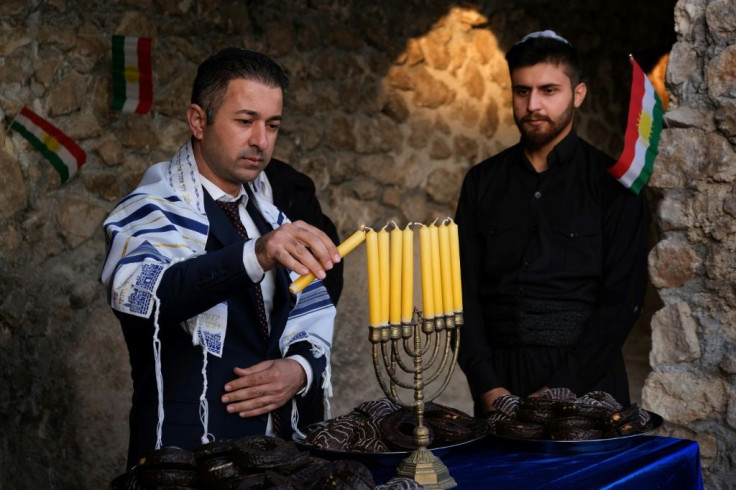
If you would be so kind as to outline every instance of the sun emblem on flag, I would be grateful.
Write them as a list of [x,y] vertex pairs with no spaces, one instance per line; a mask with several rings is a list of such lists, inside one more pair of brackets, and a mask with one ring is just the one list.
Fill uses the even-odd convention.
[[638,123],[638,129],[640,136],[643,140],[648,141],[651,135],[653,122],[652,117],[648,112],[641,112]]
[[50,151],[54,152],[54,153],[58,151],[60,147],[58,140],[54,137],[48,134],[45,134],[42,139],[42,140],[44,144]]
[[124,75],[125,79],[128,83],[138,83],[139,77],[139,71],[137,66],[130,65],[125,67]]

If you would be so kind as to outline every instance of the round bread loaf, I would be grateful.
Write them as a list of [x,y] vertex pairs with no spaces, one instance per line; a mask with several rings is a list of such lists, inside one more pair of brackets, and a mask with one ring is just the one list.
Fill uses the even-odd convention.
[[307,463],[309,456],[307,452],[300,451],[293,442],[288,442],[276,437],[261,435],[254,435],[244,437],[235,442],[236,447],[235,460],[240,466],[250,469],[275,469],[283,466],[285,471],[289,471]]
[[558,401],[550,399],[538,397],[531,397],[520,400],[518,412],[516,418],[521,421],[533,422],[541,424],[545,424],[556,416],[556,409],[559,403]]
[[183,487],[181,488],[198,488],[198,475],[196,469],[162,468],[147,468],[143,467],[138,473],[138,480],[144,488]]
[[548,429],[551,439],[558,440],[581,440],[600,439],[602,432],[594,419],[578,416],[569,417],[557,418],[548,423]]
[[495,429],[497,434],[504,437],[520,438],[525,439],[543,439],[546,435],[546,428],[543,424],[509,419],[495,421]]
[[313,445],[321,449],[333,451],[349,451],[351,442],[356,431],[360,425],[366,418],[364,415],[354,411],[326,422],[318,424],[306,436],[305,443]]
[[375,484],[371,472],[365,465],[357,461],[351,460],[336,460],[323,465],[318,472],[315,479],[303,482],[306,488],[340,490],[374,490]]
[[[413,450],[417,447],[414,441],[414,430],[417,425],[417,421],[416,414],[412,411],[402,408],[384,417],[379,424],[380,430],[383,440],[387,442],[390,448],[398,451]],[[426,424],[425,425],[429,432],[430,445],[435,438],[431,427]]]
[[234,441],[226,439],[227,440],[217,440],[198,446],[194,451],[194,455],[198,465],[211,458],[233,456],[235,449]]
[[465,441],[473,437],[473,433],[472,424],[474,419],[465,413],[450,407],[432,403],[428,403],[425,409],[424,416],[425,424],[431,428],[434,435],[434,444],[437,446],[453,444]]
[[166,468],[195,469],[196,465],[196,460],[193,452],[174,446],[164,446],[164,447],[148,452],[139,460],[139,466],[147,468]]

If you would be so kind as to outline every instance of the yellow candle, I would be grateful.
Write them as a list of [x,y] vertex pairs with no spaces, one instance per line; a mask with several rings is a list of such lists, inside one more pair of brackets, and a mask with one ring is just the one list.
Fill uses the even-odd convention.
[[448,226],[450,245],[453,293],[454,305],[454,311],[458,312],[463,310],[462,288],[460,262],[458,226],[455,222],[451,220]]
[[442,284],[442,294],[445,315],[452,313],[454,307],[451,266],[450,243],[447,224],[443,223],[438,229],[440,256],[440,268]]
[[401,316],[402,322],[407,323],[411,322],[413,314],[413,282],[414,266],[413,232],[410,228],[410,225],[407,225],[403,232],[402,277],[402,297]]
[[382,325],[388,323],[389,317],[390,270],[389,269],[389,234],[384,227],[378,234],[378,254],[380,294],[380,321]]
[[380,325],[380,289],[378,248],[377,241],[377,233],[372,230],[368,230],[366,234],[366,254],[369,300],[369,310],[370,326],[376,326]]
[[[364,241],[366,235],[365,230],[362,228],[336,247],[341,258],[343,258]],[[300,277],[291,284],[289,289],[292,294],[296,294],[308,286],[315,278],[314,274],[310,273]]]
[[366,231],[362,228],[357,231],[347,239],[337,246],[338,252],[341,258],[344,257],[353,250],[365,240],[366,236]]
[[389,324],[400,324],[401,320],[402,282],[402,254],[403,250],[402,245],[402,233],[397,225],[390,233],[390,287],[389,310]]
[[431,243],[432,257],[431,264],[432,270],[433,299],[435,314],[438,315],[443,315],[445,310],[443,307],[442,292],[444,286],[442,282],[440,266],[440,254],[438,228],[434,223],[429,226]]
[[434,297],[432,282],[432,265],[431,267],[432,258],[431,241],[429,229],[425,224],[419,229],[420,247],[421,285],[422,286],[423,318],[433,318],[435,314],[433,297]]

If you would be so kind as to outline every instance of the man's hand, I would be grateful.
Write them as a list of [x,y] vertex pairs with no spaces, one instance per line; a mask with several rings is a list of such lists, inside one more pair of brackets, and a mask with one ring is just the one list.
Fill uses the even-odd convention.
[[293,359],[278,359],[265,361],[245,369],[236,367],[234,371],[237,378],[226,384],[224,388],[226,394],[221,397],[221,402],[227,404],[227,411],[231,413],[237,413],[242,417],[250,417],[267,413],[286,404],[306,383],[306,375],[301,365]]
[[503,395],[510,395],[511,393],[506,389],[502,387],[498,387],[484,393],[480,397],[481,407],[484,413],[487,412],[494,411],[493,403],[494,403],[496,399]]
[[528,396],[531,397],[537,397],[541,395],[543,393],[547,391],[549,391],[549,389],[547,386],[543,386],[543,387],[533,393]]
[[311,272],[319,279],[325,279],[325,269],[330,270],[340,259],[336,246],[326,234],[317,228],[303,221],[298,221],[291,223],[287,223],[261,237],[256,241],[255,250],[259,263],[266,272],[277,265],[281,265],[301,275],[305,275]]

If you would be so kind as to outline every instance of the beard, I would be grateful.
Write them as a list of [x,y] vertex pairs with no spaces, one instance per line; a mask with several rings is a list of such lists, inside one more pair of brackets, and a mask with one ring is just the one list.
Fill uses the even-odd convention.
[[[568,127],[574,116],[574,104],[571,102],[556,120],[547,116],[531,114],[520,119],[514,114],[515,122],[523,138],[524,144],[529,148],[535,150],[543,147],[557,138]],[[545,121],[548,123],[538,126],[531,126],[525,123],[532,121]]]

